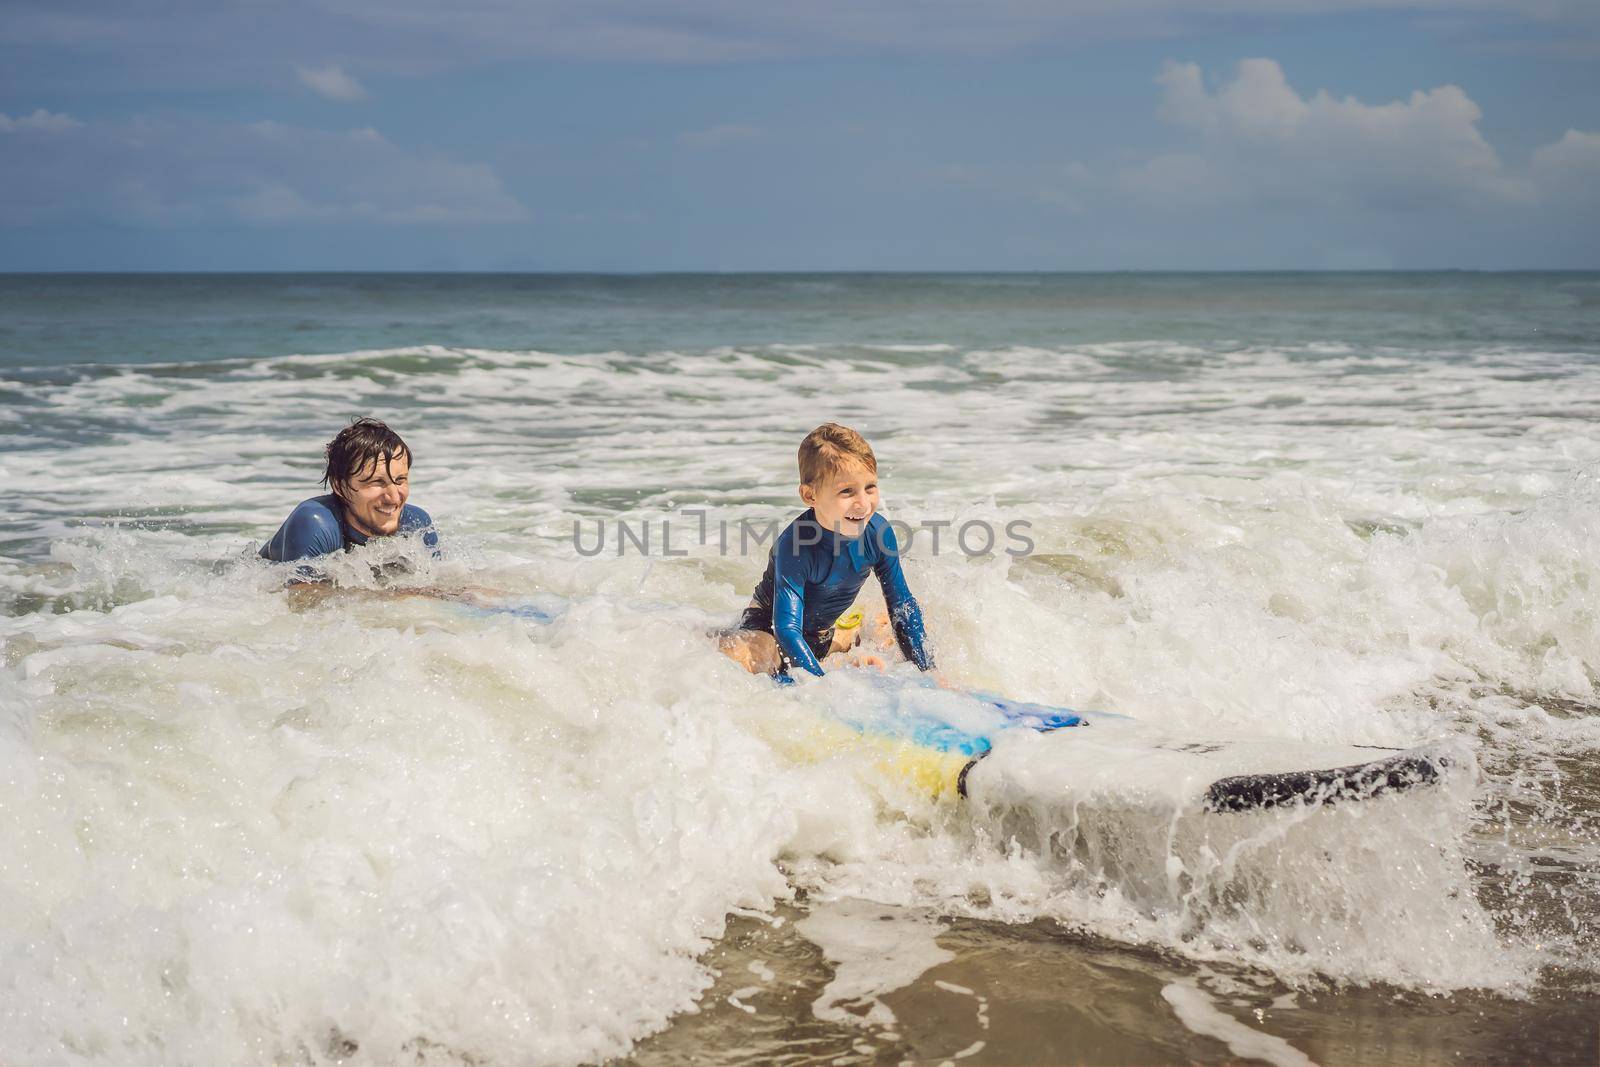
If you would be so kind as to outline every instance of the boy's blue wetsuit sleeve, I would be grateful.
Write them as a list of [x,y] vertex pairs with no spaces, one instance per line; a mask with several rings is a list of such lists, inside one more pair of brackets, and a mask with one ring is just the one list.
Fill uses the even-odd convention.
[[892,526],[885,520],[882,526],[875,534],[880,555],[873,568],[881,586],[899,648],[904,656],[924,671],[934,669],[934,660],[927,646],[923,620],[919,605],[906,583],[899,558],[899,547]]
[[805,602],[804,596],[809,555],[797,552],[791,534],[787,531],[775,546],[772,557],[774,577],[773,588],[772,623],[774,636],[787,661],[801,667],[813,675],[822,676],[824,672],[804,637],[803,624]]

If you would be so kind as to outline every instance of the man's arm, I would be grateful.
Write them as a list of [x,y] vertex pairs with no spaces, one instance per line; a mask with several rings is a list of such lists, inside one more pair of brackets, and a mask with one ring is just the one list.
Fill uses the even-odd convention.
[[330,508],[314,500],[308,500],[299,505],[262,549],[259,555],[275,562],[288,562],[312,558],[339,551],[343,548],[344,540],[339,524],[339,519]]
[[406,533],[423,530],[423,543],[435,559],[440,558],[439,537],[428,511],[409,503],[404,506],[399,532]]
[[869,530],[867,534],[876,540],[880,555],[873,568],[881,586],[898,646],[905,657],[924,671],[932,670],[935,665],[931,652],[927,646],[921,608],[907,585],[899,559],[899,547],[892,526],[885,520],[877,530]]

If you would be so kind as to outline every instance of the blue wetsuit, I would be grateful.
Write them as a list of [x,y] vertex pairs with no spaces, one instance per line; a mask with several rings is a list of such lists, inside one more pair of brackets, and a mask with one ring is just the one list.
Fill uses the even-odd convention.
[[[371,538],[351,528],[345,518],[345,505],[334,493],[302,501],[259,552],[261,557],[278,563],[312,558],[366,544]],[[398,533],[407,533],[433,526],[431,518],[423,509],[407,503],[403,508]],[[436,552],[438,540],[436,532],[429,528],[423,539],[425,545]]]
[[879,579],[899,647],[906,658],[925,671],[934,666],[926,641],[920,607],[906,584],[898,556],[899,548],[891,525],[879,514],[872,515],[859,539],[845,538],[817,524],[813,510],[806,510],[777,538],[763,577],[739,626],[773,633],[787,664],[797,664],[816,676],[824,674],[818,658],[827,653],[836,620],[851,607],[870,569]]

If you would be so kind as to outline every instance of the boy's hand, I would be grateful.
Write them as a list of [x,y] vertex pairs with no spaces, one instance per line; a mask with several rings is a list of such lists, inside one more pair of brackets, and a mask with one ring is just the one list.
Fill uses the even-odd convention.
[[891,647],[895,641],[895,636],[889,613],[885,610],[879,612],[873,621],[873,631],[871,638],[874,642],[884,647]]
[[871,654],[858,654],[848,659],[848,665],[856,667],[874,667],[882,671],[887,671],[887,663],[882,657]]

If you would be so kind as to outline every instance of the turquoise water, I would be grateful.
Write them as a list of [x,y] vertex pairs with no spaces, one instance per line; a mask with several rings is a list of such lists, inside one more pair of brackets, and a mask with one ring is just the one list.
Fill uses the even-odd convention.
[[1600,345],[1600,273],[1459,273],[934,275],[159,275],[0,275],[0,367],[32,367],[71,363],[203,362],[218,359],[350,351],[420,345],[581,352],[781,343],[1014,344],[1050,344],[1151,339],[1293,343],[1320,338],[1375,345],[1562,345],[1593,356]]
[[[986,1041],[966,1062],[1011,1062],[1089,1034],[1123,1061],[1226,1060],[1242,1026],[1325,1063],[1579,1060],[1593,1045],[1600,966],[1600,556],[1600,274],[1324,274],[484,276],[462,275],[0,276],[0,832],[0,1048],[19,1062],[211,1063],[223,1047],[245,1062],[577,1063],[636,1053],[644,1062],[741,1061],[803,1039],[843,1061],[944,1057]],[[1143,806],[1137,752],[1106,775],[1129,786],[1071,824],[1011,834],[1024,812],[973,813],[886,779],[872,751],[818,748],[818,723],[865,722],[880,708],[855,670],[780,690],[732,669],[704,637],[738,615],[765,559],[683,531],[793,517],[798,439],[829,418],[859,427],[877,449],[886,514],[911,525],[1026,522],[1029,553],[937,551],[920,534],[905,563],[942,670],[961,688],[1128,715],[1174,735],[1405,747],[1440,740],[1474,753],[1476,784],[1301,818],[1222,823]],[[366,564],[404,543],[334,561],[345,588],[324,599],[291,596],[253,550],[317,484],[325,441],[358,414],[388,418],[415,451],[412,500],[436,516],[446,555],[419,561],[409,585],[377,587]],[[1054,1027],[1038,993],[1092,976],[1111,982],[1093,1013]],[[902,932],[893,979],[848,951],[858,931]],[[866,977],[857,1019],[822,991],[840,970]],[[541,624],[478,606],[561,603]],[[600,555],[577,552],[575,524],[611,531]],[[1344,1010],[1359,1010],[1372,1039],[1348,1037]],[[650,551],[624,549],[617,525],[643,532]]]

